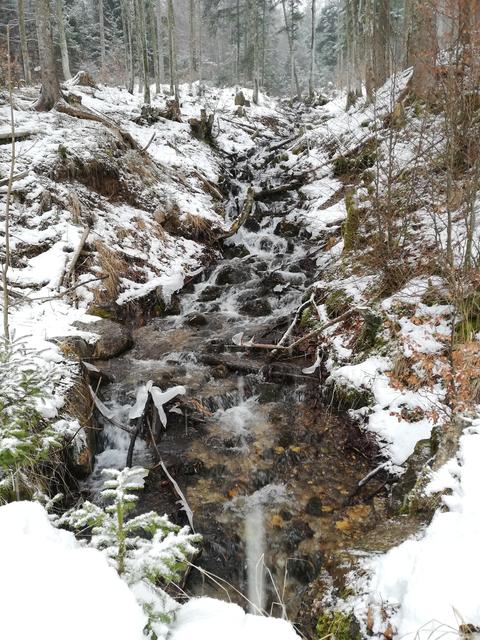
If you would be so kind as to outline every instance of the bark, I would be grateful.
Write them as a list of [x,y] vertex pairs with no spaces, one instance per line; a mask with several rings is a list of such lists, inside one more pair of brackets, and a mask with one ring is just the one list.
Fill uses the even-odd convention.
[[287,36],[290,55],[291,77],[291,95],[294,96],[294,92],[296,89],[296,94],[299,99],[301,99],[301,92],[298,77],[296,66],[295,51],[294,29],[293,22],[293,16],[290,27],[287,14],[286,0],[282,0],[282,5],[285,27]]
[[148,58],[147,41],[144,0],[136,0],[136,4],[138,20],[138,25],[139,51],[141,57],[140,61],[143,80],[144,98],[145,104],[150,104],[151,100],[148,66]]
[[98,0],[99,24],[100,49],[101,65],[101,69],[102,73],[105,71],[106,53],[105,35],[104,22],[104,13],[103,0]]
[[375,0],[374,22],[373,65],[373,79],[375,88],[381,87],[385,82],[389,76],[389,52],[390,30],[390,0]]
[[158,37],[155,13],[155,9],[152,0],[148,0],[148,13],[147,18],[150,34],[150,39],[152,44],[155,85],[156,94],[161,93],[161,84],[159,62]]
[[315,64],[316,31],[316,0],[311,0],[311,28],[310,51],[310,62],[309,85],[309,94],[310,100],[313,100],[315,95],[314,86]]
[[63,11],[62,0],[56,0],[56,6],[57,28],[58,28],[61,56],[63,75],[65,80],[71,79],[71,74],[70,70],[68,49],[65,30],[64,16]]
[[156,14],[157,36],[158,61],[159,67],[159,71],[160,81],[162,84],[165,80],[165,74],[164,51],[163,30],[162,13],[161,0],[156,0]]
[[41,63],[41,76],[42,82],[40,96],[35,106],[38,111],[47,111],[53,108],[60,97],[60,87],[55,65],[51,24],[50,23],[50,13],[49,0],[36,0],[36,18],[39,56]]
[[196,78],[198,70],[197,53],[196,30],[196,0],[189,0],[189,12],[190,50],[190,81],[193,83]]
[[409,5],[407,13],[411,22],[407,26],[407,66],[413,66],[412,91],[419,97],[427,98],[435,90],[436,80],[436,61],[438,49],[436,19],[435,9],[433,0],[426,2],[422,0],[408,0]]
[[17,0],[17,8],[19,25],[20,46],[21,50],[23,71],[26,84],[31,84],[31,77],[29,57],[25,24],[25,17],[24,0]]
[[179,102],[179,92],[177,72],[177,60],[176,43],[175,20],[175,15],[173,3],[173,0],[168,0],[168,23],[169,43],[170,65],[170,79],[171,93],[174,94],[176,100]]
[[127,89],[129,93],[133,94],[134,88],[134,54],[132,28],[132,17],[131,4],[130,0],[121,0],[121,12],[124,36],[125,52],[125,64],[127,76]]

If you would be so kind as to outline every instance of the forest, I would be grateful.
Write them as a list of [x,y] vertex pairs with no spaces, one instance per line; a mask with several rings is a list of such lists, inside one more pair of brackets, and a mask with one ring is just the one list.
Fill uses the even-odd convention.
[[480,507],[480,0],[0,0],[0,638],[7,640],[225,640],[480,639],[479,573]]

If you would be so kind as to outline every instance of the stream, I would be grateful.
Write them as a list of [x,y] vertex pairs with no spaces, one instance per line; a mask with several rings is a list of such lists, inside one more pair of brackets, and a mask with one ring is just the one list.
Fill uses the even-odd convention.
[[[354,547],[356,537],[373,525],[376,517],[373,503],[351,498],[359,482],[376,466],[371,446],[344,415],[338,415],[321,403],[321,369],[309,375],[302,370],[312,365],[316,355],[271,359],[268,352],[236,347],[233,338],[239,334],[264,342],[278,342],[316,277],[316,260],[320,249],[301,231],[294,237],[284,237],[280,230],[283,212],[292,206],[291,193],[273,203],[257,207],[250,220],[225,246],[224,257],[204,271],[202,279],[184,289],[172,314],[133,328],[134,347],[119,358],[94,364],[112,381],[101,389],[102,400],[123,424],[129,421],[125,406],[134,404],[137,389],[151,380],[163,390],[182,384],[187,392],[167,404],[168,428],[156,424],[156,450],[139,437],[132,462],[153,468],[139,502],[139,510],[153,509],[182,524],[187,522],[171,484],[157,464],[159,454],[181,489],[192,511],[194,528],[205,537],[202,552],[184,587],[188,594],[207,595],[235,601],[254,611],[263,610],[295,620],[309,584],[325,569],[330,553]],[[99,489],[103,467],[124,467],[131,436],[104,422],[95,469],[86,486],[94,493]],[[241,199],[246,187],[241,178],[252,158],[240,161],[231,180],[232,192],[227,215],[231,220],[239,213],[235,198]]]

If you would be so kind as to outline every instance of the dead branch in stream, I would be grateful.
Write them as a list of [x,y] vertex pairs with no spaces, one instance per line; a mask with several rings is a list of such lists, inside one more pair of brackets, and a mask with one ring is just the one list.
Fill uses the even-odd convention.
[[219,235],[217,239],[221,240],[229,238],[236,234],[249,217],[253,209],[255,197],[255,193],[253,188],[249,187],[246,194],[243,204],[241,213],[235,220],[229,230]]
[[237,346],[255,349],[275,351],[276,350],[285,352],[292,351],[303,343],[318,335],[328,328],[345,320],[355,313],[360,313],[364,310],[359,307],[355,307],[342,314],[336,318],[327,322],[316,329],[301,337],[291,344],[287,346],[279,344],[268,344],[256,343],[251,340],[244,343],[241,336],[238,341],[234,342]]

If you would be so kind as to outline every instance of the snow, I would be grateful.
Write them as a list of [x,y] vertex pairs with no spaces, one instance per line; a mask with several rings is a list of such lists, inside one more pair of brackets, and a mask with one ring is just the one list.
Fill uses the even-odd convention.
[[82,548],[71,533],[52,527],[45,509],[37,503],[17,502],[0,507],[0,564],[1,568],[0,593],[0,637],[18,640],[63,640],[67,637],[71,640],[111,640],[142,640],[146,619],[133,594],[108,564],[105,556],[96,550]]
[[395,611],[390,619],[400,637],[409,637],[421,640],[440,640],[446,633],[455,635],[460,624],[480,625],[480,606],[478,598],[477,580],[480,573],[480,556],[477,551],[480,533],[480,421],[478,420],[462,436],[458,456],[438,471],[427,490],[429,494],[449,487],[451,494],[444,496],[443,501],[448,510],[437,511],[431,523],[420,538],[408,540],[379,558],[367,562],[366,569],[372,573],[366,588],[371,595],[357,602],[357,612],[370,606],[377,611],[375,631],[383,631],[379,612],[381,608]]
[[232,640],[297,640],[299,637],[290,623],[284,620],[247,614],[238,605],[219,601],[209,598],[191,599],[182,607],[171,630],[170,640],[224,640],[228,638]]

